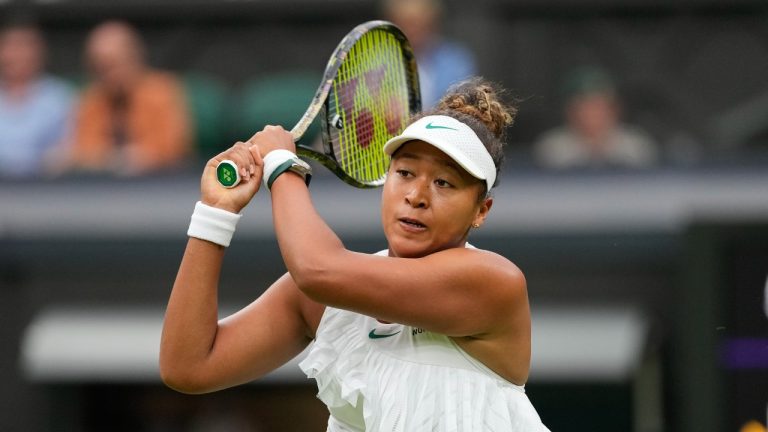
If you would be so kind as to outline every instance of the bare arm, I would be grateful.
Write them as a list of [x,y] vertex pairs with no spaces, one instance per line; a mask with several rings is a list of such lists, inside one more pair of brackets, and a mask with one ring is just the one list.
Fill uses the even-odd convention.
[[[161,340],[160,367],[162,378],[166,384],[182,392],[197,393],[212,391],[246,382],[261,376],[279,366],[296,355],[308,344],[322,312],[322,306],[313,302],[297,289],[292,279],[286,275],[273,284],[265,293],[250,305],[230,317],[218,321],[218,283],[225,248],[207,241],[190,238],[168,303]],[[215,176],[210,172],[215,166],[218,158],[226,157],[237,161],[239,166],[259,165],[260,160],[248,159],[246,147],[240,147],[211,160],[203,177],[203,200],[209,204],[237,212],[248,202],[258,188],[258,179],[247,181],[243,186],[227,191],[215,184]]]
[[316,213],[311,203],[306,187],[298,176],[290,175],[275,182],[272,189],[273,208],[276,231],[285,263],[301,290],[317,302],[358,312],[384,320],[420,327],[451,336],[477,335],[498,329],[499,323],[508,317],[513,307],[526,300],[524,277],[517,267],[501,256],[489,252],[467,249],[450,249],[416,259],[391,258],[358,253],[346,250],[340,240]]
[[[451,336],[473,336],[503,332],[511,325],[510,313],[527,303],[524,278],[519,269],[503,257],[489,252],[459,248],[452,248],[416,259],[406,259],[375,256],[347,251],[339,239],[315,211],[307,189],[300,177],[289,173],[279,176],[272,187],[272,205],[275,228],[285,264],[301,290],[316,302],[355,311],[381,319],[420,327]],[[266,148],[293,144],[279,128],[268,128],[253,138],[257,144]]]
[[224,248],[202,240],[190,239],[167,308],[161,341],[160,368],[163,381],[174,389],[188,393],[201,393],[213,391],[244,383],[260,377],[283,364],[301,352],[311,340],[311,330],[303,315],[303,308],[308,301],[287,275],[278,280],[262,296],[245,308],[221,321],[217,320],[217,284]]

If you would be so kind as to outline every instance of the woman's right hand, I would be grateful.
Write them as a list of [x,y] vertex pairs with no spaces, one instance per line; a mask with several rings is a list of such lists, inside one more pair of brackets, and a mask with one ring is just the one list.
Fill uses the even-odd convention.
[[[257,146],[241,142],[237,142],[234,146],[209,160],[204,170],[201,181],[201,201],[207,205],[235,213],[239,213],[250,201],[257,192],[262,182],[263,162]],[[218,182],[216,171],[218,164],[224,160],[231,160],[237,165],[241,179],[240,184],[232,188],[226,188]]]

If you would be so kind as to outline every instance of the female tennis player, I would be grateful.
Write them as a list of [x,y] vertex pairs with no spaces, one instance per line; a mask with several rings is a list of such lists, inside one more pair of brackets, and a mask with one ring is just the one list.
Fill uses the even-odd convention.
[[[204,393],[251,381],[282,365],[314,342],[300,368],[318,383],[319,397],[331,411],[327,431],[547,431],[524,392],[530,361],[530,316],[524,276],[514,264],[498,254],[474,248],[466,241],[471,230],[481,227],[492,208],[491,188],[496,184],[501,160],[503,131],[512,121],[517,109],[503,105],[494,86],[475,78],[451,89],[432,112],[423,113],[383,148],[392,161],[382,193],[381,218],[389,249],[371,255],[349,251],[315,211],[302,171],[291,160],[295,148],[290,133],[273,125],[209,161],[202,176],[202,200],[196,206],[189,232],[190,237],[169,302],[162,335],[160,366],[165,384],[185,393]],[[217,288],[223,255],[240,213],[263,183],[270,181],[274,226],[287,272],[249,306],[227,318],[217,321]],[[225,158],[243,168],[244,183],[230,190],[219,186],[214,169]]]

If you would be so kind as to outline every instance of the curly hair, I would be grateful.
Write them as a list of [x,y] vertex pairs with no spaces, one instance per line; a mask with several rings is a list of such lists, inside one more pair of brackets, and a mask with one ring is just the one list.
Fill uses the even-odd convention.
[[505,91],[498,85],[479,77],[475,77],[456,84],[450,88],[437,104],[435,108],[425,111],[411,119],[411,123],[423,117],[431,115],[445,115],[455,118],[470,127],[475,133],[484,145],[493,159],[497,173],[496,181],[493,186],[498,185],[500,169],[504,159],[505,132],[507,127],[513,124],[519,108],[515,105],[506,103],[501,99]]

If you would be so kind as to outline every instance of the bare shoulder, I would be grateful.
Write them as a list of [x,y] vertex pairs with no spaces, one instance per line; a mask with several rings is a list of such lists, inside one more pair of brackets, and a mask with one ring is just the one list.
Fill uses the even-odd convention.
[[495,252],[487,250],[475,248],[451,248],[428,256],[428,258],[439,260],[452,265],[461,264],[488,271],[493,274],[515,278],[523,278],[523,274],[519,267],[507,258]]
[[453,269],[457,272],[472,278],[477,286],[495,287],[501,291],[512,294],[526,290],[526,282],[524,274],[519,267],[507,258],[495,252],[476,248],[451,248],[429,256],[439,261],[443,265]]
[[526,282],[525,277],[521,269],[509,259],[495,252],[479,249],[469,249],[470,252],[474,252],[479,258],[479,266],[482,266],[482,271],[494,276],[493,280],[497,280],[501,283],[500,286],[511,295],[521,294],[525,294],[526,288]]

